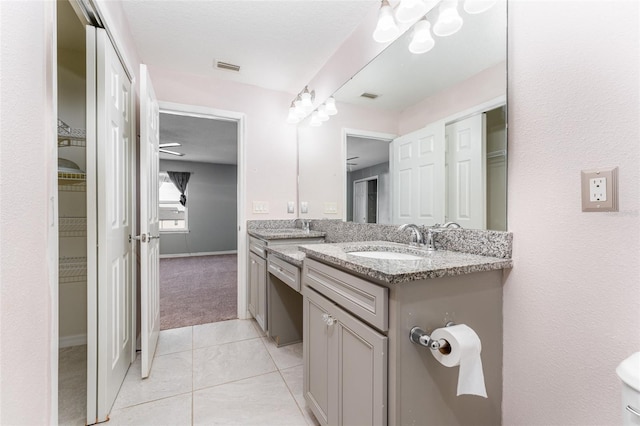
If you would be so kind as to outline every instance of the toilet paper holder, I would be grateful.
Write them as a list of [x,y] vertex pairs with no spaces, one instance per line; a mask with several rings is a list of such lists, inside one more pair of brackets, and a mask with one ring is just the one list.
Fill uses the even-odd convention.
[[[450,353],[450,346],[448,342],[444,339],[434,340],[423,330],[417,326],[413,326],[410,331],[409,337],[412,342],[419,345],[430,348],[432,350],[438,350],[443,353]],[[445,324],[445,327],[449,327],[455,325],[455,322],[450,321]]]

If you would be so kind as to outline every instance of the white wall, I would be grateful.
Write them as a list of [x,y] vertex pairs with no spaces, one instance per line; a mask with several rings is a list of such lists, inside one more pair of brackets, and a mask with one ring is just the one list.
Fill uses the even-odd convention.
[[[508,276],[504,289],[504,393],[503,408],[505,425],[610,425],[621,423],[620,383],[615,373],[617,364],[632,353],[640,350],[639,139],[639,90],[640,24],[639,3],[635,1],[513,1],[509,8],[509,105],[508,224],[514,235],[514,267]],[[617,165],[620,169],[620,211],[616,213],[582,213],[580,201],[580,170],[600,167]]]
[[57,226],[54,209],[57,180],[57,150],[54,135],[56,123],[54,99],[55,71],[52,67],[55,56],[55,2],[0,2],[0,165],[0,425],[33,425],[52,424],[57,421],[57,407],[52,405],[51,397],[57,386],[57,289],[54,282],[57,265]]
[[[291,100],[290,95],[249,85],[220,80],[214,77],[183,74],[150,67],[150,74],[157,97],[161,101],[192,105],[237,112],[246,114],[245,142],[246,156],[246,195],[246,219],[294,219],[296,215],[287,213],[287,201],[296,201],[296,127],[285,122]],[[252,201],[269,201],[269,214],[252,214]]]

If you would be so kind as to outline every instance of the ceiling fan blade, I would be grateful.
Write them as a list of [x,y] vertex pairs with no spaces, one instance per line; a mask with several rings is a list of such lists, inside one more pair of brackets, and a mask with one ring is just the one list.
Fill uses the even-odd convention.
[[159,146],[161,148],[174,147],[181,146],[181,144],[176,142],[172,142],[168,143],[160,143]]
[[169,154],[177,156],[184,156],[184,154],[182,153],[174,152],[176,151],[167,150],[163,148],[159,148],[159,151],[163,153]]
[[347,161],[352,160],[359,158],[359,156],[355,156],[355,157],[348,158],[346,159]]

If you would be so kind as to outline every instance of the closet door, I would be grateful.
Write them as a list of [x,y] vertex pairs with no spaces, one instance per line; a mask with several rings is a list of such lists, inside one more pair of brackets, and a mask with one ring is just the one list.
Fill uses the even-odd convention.
[[[88,171],[93,168],[94,174],[88,182],[88,222],[95,221],[95,225],[88,225],[88,232],[95,228],[97,238],[88,239],[89,246],[94,248],[96,261],[90,274],[97,276],[94,289],[88,290],[89,330],[97,330],[97,336],[88,338],[88,364],[97,359],[97,377],[96,390],[97,413],[91,422],[106,420],[135,353],[133,329],[133,313],[135,296],[134,275],[135,262],[129,237],[133,231],[133,161],[135,157],[134,106],[131,82],[104,29],[88,28],[87,47],[88,82],[87,99],[87,134],[94,132],[94,146],[90,148],[88,139]],[[96,42],[90,47],[92,36]],[[88,400],[88,406],[95,402]]]
[[159,286],[159,138],[159,108],[146,66],[141,64],[140,71],[141,82],[140,121],[141,142],[140,151],[141,178],[140,183],[141,209],[141,237],[140,241],[141,265],[141,369],[142,379],[149,376],[158,340],[160,327]]

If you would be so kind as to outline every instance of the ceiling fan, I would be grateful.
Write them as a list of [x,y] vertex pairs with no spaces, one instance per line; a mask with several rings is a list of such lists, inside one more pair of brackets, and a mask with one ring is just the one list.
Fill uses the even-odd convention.
[[346,163],[347,168],[350,173],[352,170],[352,166],[354,166],[358,164],[359,163],[351,162],[350,161],[350,160],[354,160],[359,158],[359,156],[357,156],[353,157],[347,158]]
[[170,150],[166,149],[166,148],[170,147],[174,147],[181,146],[181,144],[176,142],[171,142],[169,143],[163,143],[159,144],[159,151],[163,153],[169,154],[177,156],[184,156],[185,154]]

